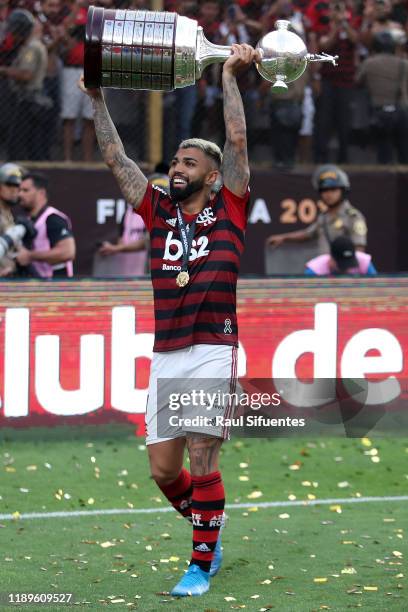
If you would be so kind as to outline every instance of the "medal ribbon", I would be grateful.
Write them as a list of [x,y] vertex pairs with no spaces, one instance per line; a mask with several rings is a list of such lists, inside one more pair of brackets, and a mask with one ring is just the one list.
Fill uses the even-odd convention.
[[178,224],[181,237],[182,246],[183,252],[183,256],[181,268],[182,271],[188,271],[188,261],[192,243],[194,236],[196,224],[196,219],[190,224],[188,230],[187,228],[181,211],[178,203],[176,203],[176,207],[178,220]]

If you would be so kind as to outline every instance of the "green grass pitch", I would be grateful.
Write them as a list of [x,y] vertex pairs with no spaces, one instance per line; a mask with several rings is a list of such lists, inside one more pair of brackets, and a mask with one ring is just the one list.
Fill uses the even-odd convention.
[[[134,437],[131,428],[120,426],[94,428],[16,431],[2,430],[0,446],[0,515],[14,514],[14,520],[0,519],[0,592],[73,593],[74,607],[30,605],[18,608],[30,611],[113,608],[118,610],[223,612],[228,610],[308,612],[326,610],[341,612],[356,609],[403,612],[408,609],[404,560],[407,554],[406,536],[408,501],[385,501],[261,508],[256,504],[275,501],[311,501],[317,499],[407,495],[408,486],[408,445],[406,439],[336,439],[332,438],[264,440],[235,439],[225,445],[220,459],[229,504],[250,503],[252,507],[227,509],[229,518],[224,533],[224,564],[221,573],[212,580],[210,592],[200,598],[174,599],[167,594],[179,579],[189,560],[191,547],[191,527],[174,512],[156,512],[168,504],[149,477],[147,455],[142,439]],[[151,513],[24,519],[18,517],[27,512],[132,509],[154,509]]]

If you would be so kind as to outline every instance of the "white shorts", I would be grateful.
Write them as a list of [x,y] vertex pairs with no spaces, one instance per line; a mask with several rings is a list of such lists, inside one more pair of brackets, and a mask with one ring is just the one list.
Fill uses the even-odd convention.
[[[186,437],[187,433],[197,433],[229,439],[229,428],[222,422],[209,426],[197,417],[201,415],[207,420],[207,415],[218,415],[217,421],[232,418],[235,407],[234,401],[229,401],[229,395],[235,393],[237,372],[237,347],[222,345],[197,344],[190,347],[168,352],[154,352],[151,365],[148,397],[145,417],[147,445],[181,437]],[[194,393],[193,389],[198,392],[212,395],[215,406],[207,413],[208,408],[200,402],[198,407],[192,403],[178,411],[170,401],[177,395]],[[201,422],[192,424],[188,422],[191,415]],[[224,396],[224,403],[220,403],[214,398]],[[196,394],[197,402],[200,397]]]
[[71,67],[67,66],[63,68],[61,83],[61,99],[62,103],[61,118],[64,119],[75,119],[81,117],[88,120],[93,120],[93,113],[92,104],[89,96],[82,92],[78,86],[78,82],[83,72],[83,68],[79,67]]

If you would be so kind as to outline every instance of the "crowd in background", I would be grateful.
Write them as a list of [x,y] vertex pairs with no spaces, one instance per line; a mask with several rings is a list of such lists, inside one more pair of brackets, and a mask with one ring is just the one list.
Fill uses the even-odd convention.
[[[288,19],[297,33],[304,38],[309,52],[325,52],[339,56],[338,67],[327,64],[311,64],[305,74],[291,85],[285,94],[271,94],[270,86],[253,68],[241,76],[240,85],[246,109],[250,154],[253,161],[269,161],[279,168],[289,169],[297,162],[352,162],[351,148],[359,146],[361,162],[368,159],[382,163],[408,163],[408,61],[406,57],[408,2],[404,0],[239,0],[233,2],[226,0],[165,0],[164,8],[198,20],[209,40],[217,44],[248,43],[255,46],[263,35],[272,30],[277,19]],[[98,159],[89,100],[75,87],[83,65],[84,37],[89,0],[0,0],[0,157],[11,159],[49,160],[56,159],[92,161]],[[208,67],[195,87],[180,89],[164,95],[164,158],[169,158],[180,140],[193,136],[201,136],[223,144],[222,96],[220,85],[220,65]],[[107,98],[113,119],[131,154],[140,160],[146,158],[146,115],[147,95],[143,92],[107,90]],[[149,0],[98,0],[97,5],[116,8],[150,9]]]

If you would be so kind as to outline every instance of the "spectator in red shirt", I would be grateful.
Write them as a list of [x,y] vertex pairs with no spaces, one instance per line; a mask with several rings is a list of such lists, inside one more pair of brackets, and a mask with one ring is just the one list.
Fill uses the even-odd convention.
[[337,159],[338,163],[347,163],[350,126],[351,106],[356,70],[356,50],[360,35],[353,25],[353,16],[351,11],[343,0],[339,1],[330,6],[325,2],[316,2],[308,15],[315,13],[312,28],[317,34],[317,42],[319,51],[339,56],[338,67],[328,63],[321,64],[320,72],[314,74],[314,78],[319,81],[317,88],[315,125],[315,162],[320,163],[329,162],[329,144],[332,132],[336,130],[338,141],[338,150]]

